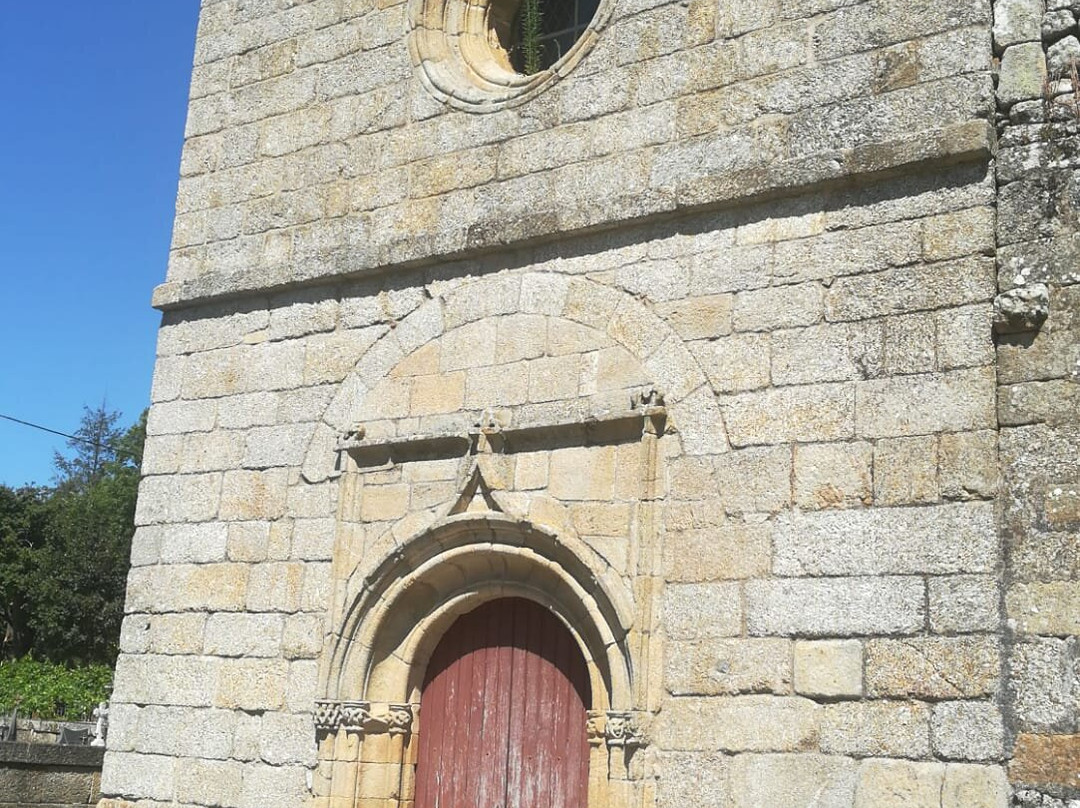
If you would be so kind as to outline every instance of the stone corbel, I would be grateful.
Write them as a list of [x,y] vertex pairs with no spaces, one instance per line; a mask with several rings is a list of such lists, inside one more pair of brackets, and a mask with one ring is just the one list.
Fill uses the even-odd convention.
[[643,423],[643,434],[650,434],[656,436],[662,435],[665,429],[667,413],[666,404],[663,393],[655,388],[649,387],[634,393],[631,399],[631,411],[639,412],[644,416]]
[[1049,289],[1045,283],[1032,283],[998,294],[993,303],[993,325],[995,333],[1002,335],[1037,331],[1049,315]]
[[349,732],[371,735],[386,733],[392,735],[408,735],[411,731],[413,720],[413,707],[409,704],[390,704],[374,705],[370,702],[324,701],[316,701],[314,716],[315,727],[318,731],[330,733],[343,729]]
[[505,441],[503,433],[503,427],[496,413],[491,410],[484,410],[472,429],[469,433],[472,454],[486,454],[501,453],[505,448]]
[[645,714],[637,711],[589,711],[587,722],[588,743],[593,746],[604,744],[609,748],[639,748],[647,745],[647,736],[645,730]]

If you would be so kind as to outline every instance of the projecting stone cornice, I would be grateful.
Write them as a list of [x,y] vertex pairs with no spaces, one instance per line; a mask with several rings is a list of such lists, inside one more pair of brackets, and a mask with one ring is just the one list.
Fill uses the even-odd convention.
[[662,218],[750,204],[886,180],[900,174],[988,160],[996,150],[996,136],[992,125],[980,119],[910,134],[906,137],[713,174],[693,175],[669,185],[664,184],[584,210],[555,207],[538,209],[529,217],[441,223],[436,232],[415,234],[391,242],[361,236],[354,242],[338,244],[325,259],[271,266],[255,266],[231,273],[212,272],[181,282],[167,282],[154,289],[152,304],[162,311],[181,309],[225,299],[269,293],[473,259],[510,247],[528,247]]

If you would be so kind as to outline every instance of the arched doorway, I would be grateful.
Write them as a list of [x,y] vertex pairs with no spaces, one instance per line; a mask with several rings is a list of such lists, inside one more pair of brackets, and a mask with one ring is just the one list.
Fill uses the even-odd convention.
[[458,618],[440,640],[429,663],[422,691],[415,808],[580,808],[587,804],[589,748],[586,732],[586,713],[592,703],[586,661],[568,629],[546,608],[522,597],[493,600]]

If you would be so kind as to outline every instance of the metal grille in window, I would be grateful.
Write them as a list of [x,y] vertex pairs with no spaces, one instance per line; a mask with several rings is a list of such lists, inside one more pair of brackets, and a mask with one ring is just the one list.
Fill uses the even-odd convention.
[[511,63],[516,71],[528,75],[549,68],[565,54],[584,32],[598,9],[599,0],[522,0],[513,25],[515,41],[510,50]]

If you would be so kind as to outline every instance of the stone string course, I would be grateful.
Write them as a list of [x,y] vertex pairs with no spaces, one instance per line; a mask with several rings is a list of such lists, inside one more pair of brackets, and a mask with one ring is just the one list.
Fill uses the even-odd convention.
[[[592,745],[588,808],[784,807],[1063,808],[1080,797],[1077,692],[1080,350],[1074,167],[1080,159],[1080,129],[1059,64],[1076,40],[1076,8],[1059,0],[942,3],[761,0],[619,1],[594,46],[569,75],[523,105],[482,115],[452,109],[429,96],[408,56],[405,4],[386,0],[203,0],[170,271],[154,300],[163,310],[101,806],[234,808],[411,808],[411,773],[423,721],[416,673],[454,608],[502,593],[544,598],[580,635],[595,680],[593,709],[634,743]],[[999,295],[1044,283],[1047,310],[1003,329]],[[407,732],[383,732],[368,712],[331,723],[341,705],[392,705],[415,717]],[[611,425],[636,402],[650,409],[632,435]]]

